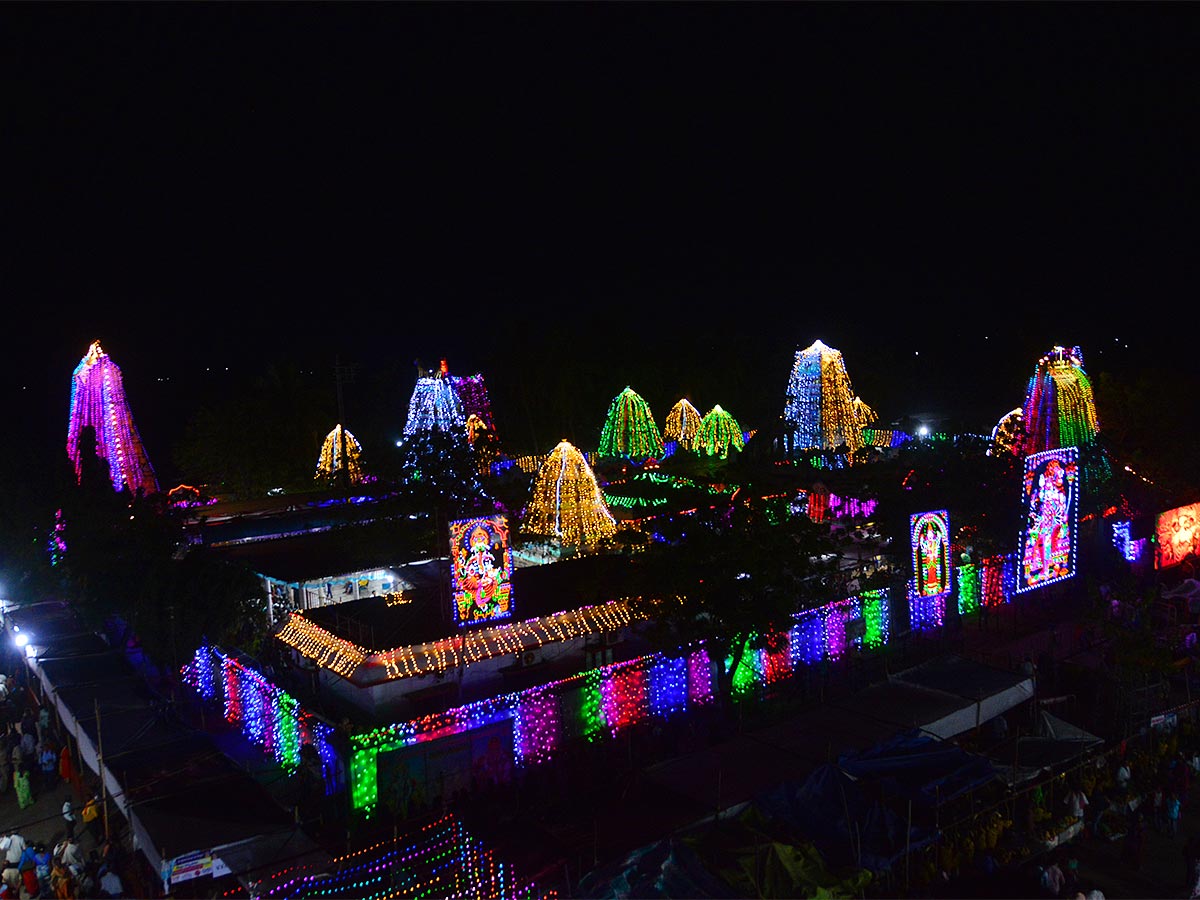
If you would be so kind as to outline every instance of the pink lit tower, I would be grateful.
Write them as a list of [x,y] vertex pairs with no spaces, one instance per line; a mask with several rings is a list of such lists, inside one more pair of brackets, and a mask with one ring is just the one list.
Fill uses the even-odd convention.
[[89,425],[95,429],[95,454],[107,463],[114,490],[128,489],[131,494],[141,492],[146,495],[159,492],[157,480],[136,427],[125,395],[120,369],[101,348],[99,341],[93,341],[87,352],[73,372],[67,447],[78,481],[82,471],[80,436],[82,430]]

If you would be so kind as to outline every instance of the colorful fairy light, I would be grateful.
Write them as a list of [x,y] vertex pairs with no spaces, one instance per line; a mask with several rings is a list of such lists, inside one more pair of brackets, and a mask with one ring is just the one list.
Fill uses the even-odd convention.
[[964,563],[957,568],[956,579],[958,608],[959,616],[973,614],[979,610],[981,597],[979,568],[973,563]]
[[948,593],[921,594],[915,578],[906,583],[906,591],[909,606],[910,628],[914,632],[943,627],[945,621],[945,615]]
[[980,581],[980,599],[982,604],[990,608],[994,608],[1011,602],[1015,590],[1016,580],[1016,564],[1012,554],[999,554],[986,558],[981,562]]
[[663,434],[664,442],[674,442],[682,449],[692,451],[696,449],[695,438],[703,417],[687,398],[681,398],[670,410],[665,420]]
[[460,400],[464,416],[468,419],[475,417],[490,431],[495,431],[495,425],[483,374],[477,373],[470,376],[448,376],[449,382]]
[[344,467],[349,481],[353,485],[361,484],[365,478],[361,464],[361,446],[355,436],[338,423],[325,438],[321,449],[314,478],[326,480],[336,478]]
[[[274,684],[260,672],[215,647],[203,644],[195,653],[192,660],[181,668],[182,680],[206,700],[220,701],[226,721],[239,725],[248,739],[273,756],[280,765],[291,772],[299,765],[301,745],[311,744],[320,757],[327,775],[326,792],[331,793],[341,781],[341,763],[331,740],[335,728],[303,708],[295,698]],[[221,678],[214,677],[219,670]]]
[[159,490],[156,477],[137,429],[124,392],[121,370],[101,348],[99,341],[94,341],[73,372],[67,440],[67,453],[73,463],[77,482],[82,476],[80,436],[82,429],[92,426],[95,436],[94,454],[106,462],[114,491],[126,489],[131,493],[155,494]]
[[1055,346],[1038,361],[1034,375],[1030,378],[1023,407],[1023,438],[1020,451],[1027,456],[1053,449],[1084,446],[1093,443],[1099,430],[1091,382],[1083,368],[1082,352],[1078,346],[1070,348]]
[[611,403],[602,430],[597,452],[599,457],[622,457],[637,461],[649,459],[661,459],[665,447],[654,418],[646,401],[630,387],[626,387]]
[[[716,690],[716,672],[706,649],[700,645],[675,654],[656,653],[595,668],[525,690],[494,697],[351,736],[350,781],[353,807],[370,813],[379,802],[380,756],[434,740],[511,723],[513,767],[526,767],[543,763],[573,740],[593,741],[616,736],[648,718],[668,718],[691,708],[711,703]],[[798,615],[794,626],[787,632],[767,634],[761,647],[747,649],[734,677],[735,692],[741,695],[792,676],[800,666],[840,657],[852,650],[878,648],[890,638],[890,613],[887,589],[840,600]]]
[[[257,880],[259,886],[272,885],[256,896],[284,900],[288,898],[353,897],[362,900],[390,900],[394,898],[437,898],[462,900],[489,898],[496,900],[555,900],[558,892],[539,890],[534,882],[518,878],[512,866],[496,858],[495,852],[476,839],[453,813],[447,813],[420,828],[333,858],[328,864],[307,863],[282,869]],[[230,897],[235,891],[227,891],[223,896]]]
[[554,538],[563,545],[584,552],[592,552],[605,546],[616,534],[616,522],[607,506],[595,476],[582,454],[564,439],[554,449],[540,468],[534,482],[528,507],[520,526],[521,534]]
[[731,450],[741,451],[745,448],[741,429],[734,417],[716,404],[702,419],[695,438],[696,445],[709,456],[715,456],[722,459],[726,458]]
[[1072,577],[1076,574],[1076,559],[1078,540],[1079,474],[1078,447],[1064,447],[1029,455],[1025,458],[1022,495],[1025,512],[1025,526],[1019,535],[1018,558],[1021,562],[1021,576],[1016,587],[1016,593],[1032,590]]
[[856,396],[852,390],[841,352],[816,340],[808,347],[797,352],[788,382],[783,419],[791,435],[792,450],[814,449],[835,450],[844,447],[850,459],[863,444],[862,429],[856,409]]

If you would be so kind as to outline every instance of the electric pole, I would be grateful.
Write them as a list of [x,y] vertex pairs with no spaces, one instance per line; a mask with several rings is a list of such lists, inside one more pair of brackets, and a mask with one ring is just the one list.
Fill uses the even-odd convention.
[[345,493],[349,493],[350,483],[347,454],[346,427],[343,392],[343,385],[354,382],[354,365],[342,365],[339,358],[335,358],[335,365],[334,369],[337,397],[339,422],[338,427],[337,470],[338,486]]

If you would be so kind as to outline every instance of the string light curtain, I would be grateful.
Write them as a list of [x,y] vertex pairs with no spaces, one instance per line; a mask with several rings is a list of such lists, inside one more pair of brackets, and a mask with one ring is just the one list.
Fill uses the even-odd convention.
[[419,432],[432,430],[436,425],[444,432],[465,428],[466,418],[461,400],[451,380],[440,373],[418,378],[411,396],[403,434],[406,438]]
[[703,418],[696,407],[685,398],[681,398],[670,410],[665,420],[663,436],[665,442],[676,442],[681,449],[692,451],[696,450],[695,437]]
[[82,468],[80,434],[83,428],[90,426],[94,428],[96,439],[95,454],[107,463],[114,490],[128,489],[132,493],[141,492],[148,495],[159,492],[158,483],[137,429],[124,392],[121,370],[103,350],[98,340],[93,342],[73,372],[67,443],[67,452],[73,463],[77,480],[81,477]]
[[858,417],[864,406],[854,394],[841,352],[816,339],[809,347],[797,352],[787,386],[784,421],[791,434],[793,450],[815,449],[834,450],[844,446],[850,457],[863,446],[862,427]]
[[1034,375],[1030,378],[1023,409],[1024,435],[1022,453],[1027,455],[1065,447],[1080,447],[1093,443],[1099,430],[1091,382],[1083,368],[1082,352],[1078,346],[1070,348],[1055,346],[1038,361]]
[[522,534],[555,538],[564,546],[586,552],[595,550],[609,542],[616,534],[616,522],[606,504],[594,474],[581,452],[564,439],[553,450],[538,471],[521,529]]
[[719,405],[715,405],[703,418],[696,435],[696,445],[709,456],[716,456],[722,459],[726,458],[731,450],[740,451],[744,450],[744,441],[740,426],[734,417]]
[[648,404],[638,393],[627,387],[611,402],[601,434],[598,455],[602,457],[625,457],[631,460],[659,459],[664,452],[664,443]]
[[[338,476],[344,466],[351,484],[361,484],[363,480],[363,473],[361,465],[361,446],[355,437],[339,423],[326,437],[323,443],[317,465],[315,478],[323,480],[332,479]],[[345,440],[344,461],[343,458],[342,443],[343,433]]]

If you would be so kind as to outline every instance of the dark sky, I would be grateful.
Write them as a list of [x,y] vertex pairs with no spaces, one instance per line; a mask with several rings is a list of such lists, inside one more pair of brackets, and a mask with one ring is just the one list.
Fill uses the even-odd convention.
[[778,416],[794,352],[818,338],[843,352],[855,389],[887,421],[915,413],[965,416],[981,432],[1019,402],[1038,356],[1055,344],[1080,344],[1089,373],[1179,364],[1195,339],[1199,7],[1194,4],[454,3],[34,4],[0,8],[7,235],[3,251],[11,378],[37,428],[64,439],[71,370],[96,337],[120,366],[144,435],[172,435],[215,370],[252,371],[277,358],[331,374],[335,360],[396,375],[394,416],[401,427],[418,359],[487,377],[500,425],[544,378],[580,383],[580,421],[593,416],[597,435],[609,401],[628,384],[647,397],[659,418],[683,394],[704,411],[719,402],[750,429]]

